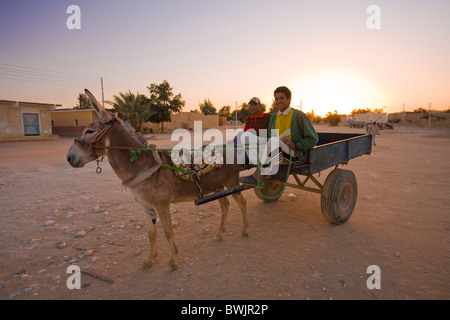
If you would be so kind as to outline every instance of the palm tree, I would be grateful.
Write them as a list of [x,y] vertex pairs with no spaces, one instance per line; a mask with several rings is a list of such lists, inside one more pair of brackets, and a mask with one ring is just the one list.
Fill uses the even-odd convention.
[[143,124],[154,112],[150,110],[150,104],[146,96],[138,93],[135,94],[130,91],[126,93],[119,92],[119,95],[113,95],[114,101],[105,101],[114,107],[114,111],[117,112],[122,119],[130,123],[130,125],[137,131],[135,132],[140,132]]
[[213,115],[217,114],[217,110],[216,109],[210,100],[211,99],[204,99],[204,102],[199,104],[200,111],[205,115]]

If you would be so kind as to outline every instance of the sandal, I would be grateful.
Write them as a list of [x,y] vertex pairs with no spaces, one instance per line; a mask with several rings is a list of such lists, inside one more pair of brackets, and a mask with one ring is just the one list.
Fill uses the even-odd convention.
[[239,180],[242,184],[253,186],[257,186],[258,184],[258,183],[253,176],[254,175],[250,175],[248,176],[240,177]]

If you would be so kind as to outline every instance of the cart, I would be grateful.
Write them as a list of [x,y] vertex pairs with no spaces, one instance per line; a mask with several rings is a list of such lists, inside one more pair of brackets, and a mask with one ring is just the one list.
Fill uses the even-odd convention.
[[[371,136],[364,134],[330,133],[318,133],[319,139],[317,145],[309,151],[304,163],[293,162],[289,165],[281,165],[277,173],[269,178],[265,178],[263,183],[256,187],[241,185],[194,200],[195,205],[199,205],[248,189],[253,188],[257,197],[266,202],[274,202],[280,198],[286,187],[294,188],[310,192],[321,194],[321,210],[325,219],[334,224],[341,224],[347,221],[353,212],[357,198],[357,182],[354,174],[351,170],[340,169],[339,165],[348,164],[349,160],[366,154],[368,155],[372,152]],[[328,175],[323,184],[313,175],[333,167],[335,168]],[[290,176],[294,177],[296,183],[287,182]],[[309,182],[309,186],[305,185]]]

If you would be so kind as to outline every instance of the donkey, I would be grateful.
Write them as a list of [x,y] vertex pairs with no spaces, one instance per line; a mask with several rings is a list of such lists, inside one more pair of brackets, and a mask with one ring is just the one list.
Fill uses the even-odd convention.
[[[86,89],[86,94],[99,117],[88,125],[79,138],[74,141],[67,154],[67,160],[72,167],[81,168],[87,163],[94,160],[98,161],[99,157],[107,156],[110,164],[115,173],[124,185],[132,189],[135,201],[143,206],[149,229],[148,236],[150,243],[150,254],[144,262],[144,268],[151,268],[157,255],[157,238],[156,219],[158,215],[171,250],[171,258],[166,269],[168,271],[175,270],[178,266],[177,262],[178,250],[174,237],[174,233],[170,213],[170,203],[193,201],[198,196],[198,187],[195,181],[183,180],[177,177],[172,169],[159,166],[157,162],[170,163],[168,152],[146,151],[141,152],[135,161],[130,162],[130,149],[136,149],[148,148],[147,142],[143,136],[134,133],[129,125],[113,114],[104,109],[90,91]],[[232,164],[226,164],[202,176],[201,181],[205,194],[231,188],[239,185],[239,176],[240,166],[235,160]],[[231,195],[240,207],[243,219],[243,225],[242,236],[248,236],[248,225],[246,201],[241,193],[236,193]],[[221,240],[225,229],[228,211],[230,203],[226,197],[219,199],[222,215],[220,226],[215,239]]]

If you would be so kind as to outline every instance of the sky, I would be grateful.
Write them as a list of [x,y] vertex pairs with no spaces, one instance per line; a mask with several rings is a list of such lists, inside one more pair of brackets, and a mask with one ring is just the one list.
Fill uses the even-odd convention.
[[[77,104],[77,95],[87,88],[102,101],[101,77],[103,81],[104,100],[113,100],[113,95],[129,91],[148,95],[147,85],[168,80],[175,94],[181,93],[186,105],[183,111],[198,109],[198,104],[209,98],[217,110],[228,104],[233,109],[255,96],[270,107],[276,87],[284,85],[292,89],[292,107],[324,116],[329,111],[347,114],[358,108],[382,108],[387,113],[407,111],[421,107],[442,110],[450,107],[450,0],[369,0],[264,1],[248,0],[121,1],[113,0],[79,1],[48,0],[0,0],[0,99],[53,103],[69,108]],[[78,20],[74,20],[74,11],[66,11],[70,5],[77,5],[80,11]],[[68,29],[67,23],[79,22],[80,29]],[[367,10],[374,4],[380,11]]]

